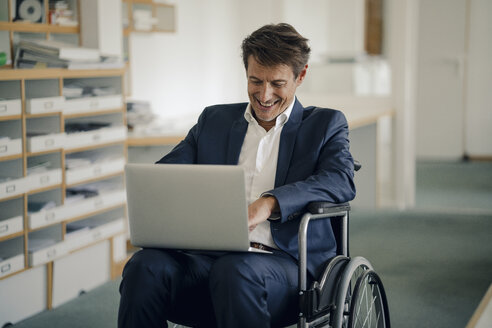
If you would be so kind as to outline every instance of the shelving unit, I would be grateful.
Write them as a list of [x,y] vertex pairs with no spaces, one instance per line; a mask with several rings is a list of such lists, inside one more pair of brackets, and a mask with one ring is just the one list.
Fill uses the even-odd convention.
[[[123,175],[126,158],[126,123],[123,102],[123,70],[72,71],[59,69],[38,70],[0,70],[0,97],[10,99],[0,102],[0,127],[4,136],[11,138],[0,141],[0,171],[10,179],[0,183],[0,285],[0,304],[12,302],[2,291],[8,285],[22,276],[31,276],[25,272],[41,266],[46,270],[35,270],[45,276],[46,302],[39,310],[48,309],[66,299],[77,296],[80,291],[68,296],[56,288],[60,284],[65,284],[74,272],[55,274],[59,262],[67,261],[66,257],[75,256],[94,247],[106,251],[94,253],[97,258],[85,257],[83,261],[93,269],[85,276],[87,283],[82,291],[94,284],[90,277],[97,277],[98,271],[109,272],[101,282],[117,275],[126,257],[126,198]],[[87,111],[78,103],[80,109],[70,110],[71,103],[63,95],[63,86],[74,81],[91,84],[112,82],[116,93],[111,96],[113,101],[119,97],[119,102],[113,107],[107,108],[105,103],[96,97],[78,99],[85,102]],[[94,121],[108,123],[112,125],[84,132],[71,132],[66,129],[73,124],[89,124]],[[70,195],[77,189],[89,189],[99,183],[100,192],[92,197],[73,199]],[[36,114],[25,113],[28,103],[38,104],[30,109],[51,107],[53,111]],[[29,98],[31,86],[43,90],[49,97]],[[59,95],[62,109],[52,106],[53,93]],[[86,161],[82,166],[71,168],[67,165],[70,160]],[[100,262],[101,255],[109,260],[101,267],[95,267],[92,262]],[[35,210],[36,205],[52,202],[46,210]],[[42,165],[47,169],[32,173],[32,168]],[[0,307],[0,318],[10,314]],[[48,134],[32,136],[32,132]],[[72,267],[71,271],[78,271],[80,267]],[[103,160],[87,163],[94,158]],[[54,290],[59,297],[53,300]],[[65,110],[70,111],[69,115],[64,114]]]
[[[15,69],[10,64],[0,67],[0,327],[10,323],[14,323],[44,310],[53,308],[119,275],[127,258],[126,250],[127,230],[126,195],[124,184],[124,166],[127,157],[126,138],[126,121],[124,69],[78,70],[56,69]],[[14,21],[17,9],[13,0],[0,0],[0,51],[7,49],[9,59],[13,59],[16,42],[24,38],[57,39],[79,45],[81,31],[79,26],[61,26],[49,24],[49,0],[42,0],[42,17],[39,22],[24,22]],[[94,93],[87,97],[73,96],[74,90],[86,91],[92,88]],[[79,5],[77,0],[66,0],[77,14]]]

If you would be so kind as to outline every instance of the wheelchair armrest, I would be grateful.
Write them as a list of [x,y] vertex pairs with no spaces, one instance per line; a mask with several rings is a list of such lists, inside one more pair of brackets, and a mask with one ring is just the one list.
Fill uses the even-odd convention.
[[340,203],[340,204],[328,202],[312,202],[308,204],[307,208],[310,213],[315,214],[328,214],[337,213],[343,211],[349,211],[350,207],[349,203]]
[[[299,228],[298,236],[299,258],[299,288],[300,292],[305,291],[307,286],[307,230],[309,222],[312,220],[322,219],[342,216],[342,221],[341,226],[344,236],[348,230],[348,212],[350,211],[350,207],[349,203],[344,203],[338,204],[327,202],[310,202],[307,207],[308,211],[302,217]],[[348,247],[347,238],[344,238],[341,246],[343,255],[348,255]]]
[[354,161],[354,171],[358,171],[360,170],[362,165],[361,164],[359,161],[355,160]]

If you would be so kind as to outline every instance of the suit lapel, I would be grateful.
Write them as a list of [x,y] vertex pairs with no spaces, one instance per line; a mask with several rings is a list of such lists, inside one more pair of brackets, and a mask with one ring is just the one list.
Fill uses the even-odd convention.
[[284,185],[293,151],[297,135],[298,129],[302,121],[303,112],[304,108],[296,98],[294,106],[288,121],[284,126],[282,130],[280,140],[276,174],[275,181],[275,187],[279,186]]
[[232,125],[230,132],[230,136],[228,145],[227,156],[227,160],[226,164],[232,165],[236,165],[239,159],[240,153],[248,127],[248,124],[245,118],[242,116],[236,120]]

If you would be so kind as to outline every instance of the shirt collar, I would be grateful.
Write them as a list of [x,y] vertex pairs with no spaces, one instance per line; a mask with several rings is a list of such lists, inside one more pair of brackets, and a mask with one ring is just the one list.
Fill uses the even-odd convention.
[[[276,124],[275,127],[283,126],[288,120],[292,112],[296,99],[296,97],[295,96],[292,102],[281,114],[277,116],[276,120]],[[252,113],[252,110],[251,103],[249,103],[244,114],[244,118],[246,119],[248,123],[253,123],[253,122],[257,123]]]

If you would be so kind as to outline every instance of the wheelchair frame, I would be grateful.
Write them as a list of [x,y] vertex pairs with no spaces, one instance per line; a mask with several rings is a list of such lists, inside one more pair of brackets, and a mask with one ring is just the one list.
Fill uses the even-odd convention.
[[[350,206],[348,203],[336,204],[324,202],[315,202],[308,205],[308,211],[303,216],[300,223],[298,236],[299,250],[299,310],[298,328],[319,327],[343,328],[348,327],[375,327],[390,328],[390,321],[387,300],[383,285],[380,278],[374,271],[369,261],[362,257],[350,258],[348,241],[349,219]],[[307,231],[310,221],[330,218],[337,243],[337,256],[328,263],[322,276],[318,281],[313,282],[311,288],[307,289]],[[357,325],[362,303],[360,299],[365,297],[368,304],[365,310],[369,312],[360,326]],[[376,318],[372,319],[373,311]]]

